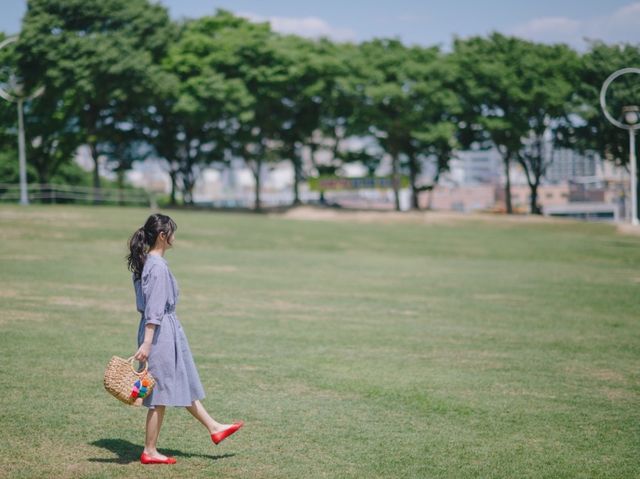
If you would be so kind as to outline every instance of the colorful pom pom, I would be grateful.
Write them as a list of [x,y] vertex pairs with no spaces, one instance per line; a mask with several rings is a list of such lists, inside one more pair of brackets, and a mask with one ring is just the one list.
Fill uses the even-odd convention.
[[130,397],[134,399],[141,399],[148,396],[151,388],[151,382],[147,377],[139,379],[134,383]]

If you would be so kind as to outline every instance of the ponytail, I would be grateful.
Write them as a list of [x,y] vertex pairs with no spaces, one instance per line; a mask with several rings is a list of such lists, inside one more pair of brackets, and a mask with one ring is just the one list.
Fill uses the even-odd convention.
[[149,246],[146,241],[146,237],[144,227],[140,227],[131,237],[129,241],[129,247],[130,253],[127,257],[128,269],[134,273],[136,279],[140,279],[145,260],[148,247]]
[[144,225],[134,232],[129,241],[128,245],[130,254],[126,256],[129,271],[134,273],[136,279],[140,279],[148,251],[154,246],[159,233],[164,232],[169,239],[177,229],[177,225],[170,217],[160,214],[151,214]]

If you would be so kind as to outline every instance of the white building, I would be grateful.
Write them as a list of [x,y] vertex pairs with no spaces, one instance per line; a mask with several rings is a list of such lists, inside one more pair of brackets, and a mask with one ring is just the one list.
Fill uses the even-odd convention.
[[458,152],[455,157],[450,160],[450,172],[446,175],[447,179],[458,185],[468,185],[492,183],[496,183],[500,181],[502,166],[502,159],[499,153],[496,149],[491,149],[487,150],[470,150]]
[[560,148],[554,151],[554,157],[545,174],[545,180],[552,183],[557,183],[570,180],[579,177],[596,177],[599,161],[598,157],[595,153],[581,154],[570,149]]

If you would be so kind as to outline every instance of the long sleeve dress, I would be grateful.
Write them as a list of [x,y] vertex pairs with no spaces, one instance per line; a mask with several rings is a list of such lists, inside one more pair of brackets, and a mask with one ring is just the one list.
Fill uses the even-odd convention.
[[138,331],[138,347],[143,343],[145,334],[145,327],[148,323],[156,325],[148,362],[149,373],[156,379],[156,384],[151,394],[143,399],[143,404],[152,410],[156,405],[173,406],[190,406],[193,401],[203,399],[205,395],[186,336],[175,311],[179,295],[179,288],[166,260],[162,256],[150,254],[146,258],[140,280],[132,275],[136,298],[136,306],[141,315]]

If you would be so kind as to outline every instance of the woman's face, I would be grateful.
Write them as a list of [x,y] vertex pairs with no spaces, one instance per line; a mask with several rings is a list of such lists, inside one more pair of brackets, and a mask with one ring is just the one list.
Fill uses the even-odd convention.
[[173,243],[175,238],[175,232],[171,233],[171,237],[167,238],[167,234],[163,232],[160,232],[158,237],[158,241],[160,241],[162,246],[166,249],[172,248]]

